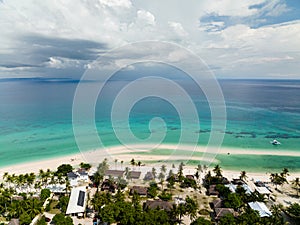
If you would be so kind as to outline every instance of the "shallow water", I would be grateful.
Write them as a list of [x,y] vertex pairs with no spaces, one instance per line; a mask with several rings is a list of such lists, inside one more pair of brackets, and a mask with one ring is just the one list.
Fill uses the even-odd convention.
[[[50,82],[46,80],[16,80],[1,80],[0,85],[0,167],[23,162],[60,156],[80,152],[74,137],[72,123],[72,105],[77,81],[60,81]],[[235,147],[245,149],[267,149],[271,151],[285,151],[290,150],[299,151],[300,141],[300,81],[235,80],[221,80],[220,84],[224,94],[227,112],[227,127],[225,131],[216,131],[221,133],[225,132],[225,137],[222,145],[226,147]],[[164,136],[163,143],[178,143],[182,129],[181,118],[174,106],[159,98],[151,97],[138,102],[131,110],[129,119],[130,129],[136,137],[147,142],[146,138],[150,136],[149,121],[154,117],[159,117],[165,120],[165,125],[160,123],[152,123],[152,133],[159,137]],[[125,121],[117,121],[117,127],[112,128],[110,116],[112,103],[117,93],[125,83],[118,81],[110,81],[98,100],[95,112],[95,117],[97,132],[104,146],[109,146],[121,144],[113,130],[118,129],[120,135],[126,138],[128,132]],[[186,117],[184,132],[191,135],[183,141],[187,144],[193,144],[193,136],[199,133],[198,145],[207,145],[211,129],[211,118],[208,104],[203,94],[192,87],[189,90],[189,84],[185,83],[185,87],[194,101],[199,115],[200,124],[195,124],[193,118]],[[287,167],[296,169],[300,168],[299,157],[265,156],[232,156],[228,157],[220,155],[218,158],[223,166],[230,169],[244,167],[250,168],[265,167],[280,168]],[[95,131],[85,120],[83,114],[80,135],[80,151],[99,148],[92,135]],[[283,144],[275,147],[269,143],[275,138]],[[91,82],[85,84],[88,91],[95,83]],[[164,135],[164,129],[167,131]]]

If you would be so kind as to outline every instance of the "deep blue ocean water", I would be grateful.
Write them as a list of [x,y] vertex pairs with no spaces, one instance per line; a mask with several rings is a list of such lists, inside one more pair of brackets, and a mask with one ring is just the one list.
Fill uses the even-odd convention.
[[[27,79],[2,79],[0,85],[0,167],[13,164],[75,153],[79,151],[74,136],[72,124],[72,107],[74,95],[78,82],[71,80]],[[225,99],[227,114],[227,126],[225,131],[218,131],[226,133],[222,146],[248,149],[267,149],[271,151],[299,151],[300,141],[300,81],[294,80],[219,80]],[[163,142],[168,143],[177,143],[180,137],[181,125],[180,116],[173,105],[162,99],[155,97],[148,97],[136,103],[130,112],[129,119],[130,128],[134,135],[142,140],[150,136],[149,121],[156,116],[164,119],[166,132]],[[114,132],[110,119],[111,107],[116,95],[126,82],[116,80],[108,82],[97,102],[95,110],[95,118],[98,134],[105,146],[116,145],[120,143]],[[183,82],[198,111],[200,124],[195,124],[192,118],[188,123],[187,131],[191,134],[200,133],[198,145],[206,145],[211,131],[211,116],[208,104],[204,95],[191,84]],[[80,150],[89,150],[99,148],[90,135],[94,131],[85,122],[85,115],[82,115],[81,138],[83,142]],[[117,121],[119,132],[123,129],[126,137],[125,121]],[[295,169],[300,168],[300,158],[296,158],[290,166]],[[269,143],[275,138],[283,144],[275,147]],[[85,82],[87,93],[92,86],[98,82]],[[161,132],[161,125],[154,125],[152,132]],[[225,166],[234,168],[234,162],[224,162]],[[272,158],[261,162],[267,164],[272,162]],[[249,160],[254,161],[252,155]],[[81,105],[84,109],[84,101]],[[248,168],[253,164],[249,163]],[[185,140],[189,145],[189,140]]]

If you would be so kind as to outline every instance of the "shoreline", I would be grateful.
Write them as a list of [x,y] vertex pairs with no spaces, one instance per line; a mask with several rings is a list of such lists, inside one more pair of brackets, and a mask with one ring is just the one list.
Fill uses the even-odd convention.
[[[46,170],[47,169],[55,170],[60,164],[70,164],[74,167],[78,167],[81,162],[91,163],[94,168],[105,158],[109,158],[108,159],[112,169],[114,165],[115,158],[119,164],[122,160],[124,163],[124,168],[130,164],[130,160],[133,158],[137,161],[145,162],[149,166],[160,166],[163,164],[171,164],[168,160],[180,161],[199,160],[199,164],[206,164],[209,162],[218,163],[218,161],[212,157],[207,157],[207,156],[217,154],[227,155],[229,153],[239,155],[266,155],[289,156],[300,157],[300,153],[291,151],[281,152],[275,152],[247,149],[228,148],[212,149],[213,152],[206,152],[206,147],[202,146],[196,146],[195,151],[193,152],[204,153],[204,157],[192,156],[190,154],[184,155],[167,155],[149,154],[153,148],[153,145],[147,145],[114,146],[103,149],[97,149],[70,155],[62,156],[55,158],[46,159],[38,161],[27,162],[14,165],[6,166],[0,168],[0,180],[5,172],[9,172],[11,174],[29,173],[31,172],[38,173],[40,169]],[[239,170],[226,169],[222,168],[224,175],[229,177],[238,176],[241,170],[245,170],[249,176],[258,178],[268,180],[270,172],[266,170],[257,172],[248,172],[246,167]],[[162,144],[153,149],[162,150],[174,150],[175,153],[177,145],[167,144]],[[194,150],[194,146],[182,145],[177,150],[191,152]],[[295,177],[300,177],[300,171],[298,172],[290,172],[289,180]],[[186,168],[194,168],[196,166],[186,165]],[[145,154],[138,154],[140,153],[147,153]],[[153,162],[146,162],[151,161]]]

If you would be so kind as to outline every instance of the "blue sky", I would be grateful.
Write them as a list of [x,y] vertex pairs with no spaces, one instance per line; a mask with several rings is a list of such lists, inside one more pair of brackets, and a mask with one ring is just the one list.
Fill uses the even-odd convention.
[[[189,1],[171,0],[162,1],[158,0],[147,1],[137,0],[94,0],[86,1],[80,0],[66,1],[0,0],[0,78],[39,77],[71,78],[78,79],[95,59],[111,49],[115,48],[134,42],[148,40],[166,41],[178,44],[194,52],[210,67],[217,77],[222,78],[290,78],[300,79],[300,2],[292,0],[245,0],[241,1],[225,0],[193,0]],[[120,56],[123,60],[130,59],[133,53],[127,52]],[[164,54],[163,49],[158,49],[156,54]]]

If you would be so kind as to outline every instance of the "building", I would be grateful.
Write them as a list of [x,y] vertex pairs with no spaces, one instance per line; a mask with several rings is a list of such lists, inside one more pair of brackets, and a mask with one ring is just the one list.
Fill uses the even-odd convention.
[[219,194],[219,193],[216,189],[216,185],[210,185],[208,190],[207,193],[209,196],[218,196]]
[[7,224],[10,225],[19,225],[20,223],[19,219],[11,219],[9,223]]
[[173,206],[170,202],[159,200],[147,200],[144,204],[144,208],[156,209],[158,208],[162,210],[170,211],[173,207]]
[[153,173],[149,171],[145,174],[144,180],[147,181],[149,181],[154,179]]
[[260,217],[270,217],[272,214],[265,204],[266,203],[260,202],[249,202],[248,204],[250,208],[254,210],[259,212]]
[[80,187],[76,187],[72,188],[72,189],[69,201],[66,212],[66,215],[79,216],[83,216],[84,214],[87,202],[87,196],[86,187],[84,186],[78,186]]
[[147,194],[147,187],[139,186],[133,186],[130,190],[130,194],[133,195],[135,193],[139,194],[137,195],[146,196]]
[[123,178],[124,176],[125,171],[123,170],[106,170],[105,175],[108,179],[108,177],[119,178],[119,177]]
[[228,214],[232,214],[233,216],[237,216],[237,213],[231,208],[215,208],[214,212],[215,212],[214,218],[217,222],[218,221],[224,216]]
[[258,193],[260,194],[269,196],[271,193],[267,187],[257,187],[255,188]]
[[222,200],[219,198],[215,199],[211,204],[211,206],[213,209],[218,208],[222,208]]
[[79,169],[78,171],[74,172],[73,171],[68,173],[67,172],[67,176],[71,186],[74,187],[80,185],[82,185],[84,183],[88,183],[89,181],[89,177],[87,171],[83,169]]
[[108,179],[106,179],[106,181],[105,179],[101,185],[101,190],[104,191],[108,191],[114,193],[115,191],[118,187],[115,183],[115,182]]
[[128,179],[139,179],[141,174],[141,171],[130,171],[129,170]]

